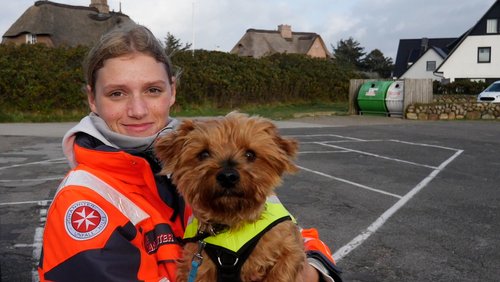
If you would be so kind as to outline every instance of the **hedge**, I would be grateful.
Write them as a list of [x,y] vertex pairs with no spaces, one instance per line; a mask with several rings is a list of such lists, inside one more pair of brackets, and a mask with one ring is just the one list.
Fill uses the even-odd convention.
[[[340,69],[334,61],[310,58],[302,55],[278,54],[260,59],[255,59],[214,51],[197,50],[194,55],[190,52],[178,52],[172,59],[175,66],[182,71],[176,103],[178,107],[211,106],[232,108],[248,104],[271,103],[339,102],[347,101],[349,80],[358,76],[351,72]],[[82,91],[84,81],[81,63],[88,49],[87,47],[67,48],[50,48],[40,44],[14,46],[16,45],[0,45],[0,110],[27,112],[49,113],[58,110],[68,111],[75,110],[85,111],[87,107],[85,96]]]
[[2,110],[48,113],[55,109],[62,109],[71,110],[86,107],[85,98],[81,89],[84,84],[81,63],[87,48],[82,47],[74,48],[50,48],[40,44],[15,46],[11,44],[0,45],[0,105]]
[[471,81],[467,79],[460,79],[462,80],[457,80],[453,82],[444,84],[438,81],[433,81],[433,94],[458,94],[477,95],[487,87],[490,83],[479,81]]
[[220,52],[208,51],[197,51],[194,56],[189,52],[178,53],[172,58],[174,65],[179,66],[182,71],[177,99],[180,105],[197,105],[210,104],[217,107],[232,107],[257,103],[293,103],[327,101],[347,101],[349,79],[355,74],[343,72],[334,62],[321,59],[315,59],[299,55],[282,55],[278,54],[259,59],[248,58]]

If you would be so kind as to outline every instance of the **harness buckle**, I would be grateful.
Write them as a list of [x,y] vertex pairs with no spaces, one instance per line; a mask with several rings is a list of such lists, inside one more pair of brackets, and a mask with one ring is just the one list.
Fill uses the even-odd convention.
[[202,252],[206,244],[204,241],[200,240],[199,242],[198,240],[198,249],[196,253],[195,253],[193,257],[193,261],[198,261],[200,265],[203,260]]

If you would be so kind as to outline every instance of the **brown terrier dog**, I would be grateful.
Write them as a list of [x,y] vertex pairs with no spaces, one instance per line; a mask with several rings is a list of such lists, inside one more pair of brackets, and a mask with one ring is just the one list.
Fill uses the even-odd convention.
[[160,139],[156,145],[156,153],[164,165],[162,174],[170,174],[180,193],[193,210],[194,218],[187,227],[185,238],[187,237],[183,256],[179,263],[177,281],[187,281],[189,276],[196,281],[296,281],[303,268],[305,261],[304,244],[297,226],[274,194],[274,189],[282,183],[282,174],[296,172],[297,168],[293,162],[298,146],[296,141],[282,138],[278,133],[276,126],[270,121],[259,117],[250,117],[244,114],[233,112],[220,119],[200,120],[185,120],[175,132]]

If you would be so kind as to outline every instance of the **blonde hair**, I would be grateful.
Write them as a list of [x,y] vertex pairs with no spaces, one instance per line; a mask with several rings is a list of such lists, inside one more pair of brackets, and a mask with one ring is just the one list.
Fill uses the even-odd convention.
[[135,24],[130,24],[116,28],[103,35],[100,40],[89,52],[84,62],[84,72],[86,83],[91,87],[93,94],[98,70],[102,68],[105,60],[136,52],[147,54],[154,58],[159,62],[164,63],[169,81],[172,85],[173,81],[172,65],[161,42],[155,37],[149,29],[141,25]]

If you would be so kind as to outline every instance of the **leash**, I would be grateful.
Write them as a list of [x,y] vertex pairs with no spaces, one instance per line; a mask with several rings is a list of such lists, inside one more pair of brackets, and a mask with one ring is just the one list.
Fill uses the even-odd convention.
[[206,244],[204,241],[200,240],[199,242],[198,240],[198,249],[196,253],[194,255],[191,262],[191,269],[189,273],[188,280],[188,282],[194,282],[197,275],[198,269],[198,268],[202,263],[203,259],[202,252]]
[[216,225],[211,227],[208,231],[198,231],[196,236],[189,238],[185,238],[182,240],[183,244],[188,243],[194,242],[198,241],[198,247],[197,251],[193,256],[191,263],[191,269],[188,278],[188,282],[194,282],[196,278],[199,266],[203,263],[203,257],[202,253],[206,245],[205,238],[216,235],[222,231],[227,229],[227,226],[223,225]]

